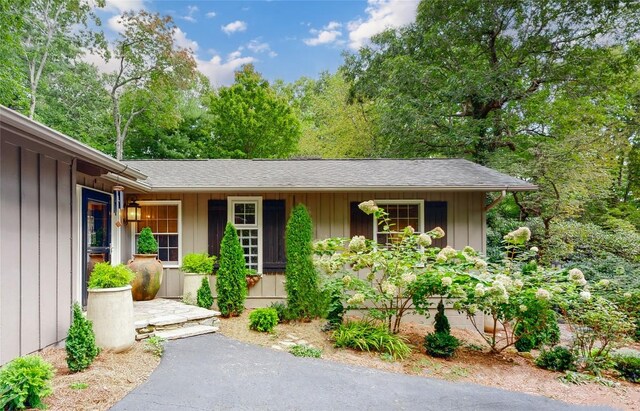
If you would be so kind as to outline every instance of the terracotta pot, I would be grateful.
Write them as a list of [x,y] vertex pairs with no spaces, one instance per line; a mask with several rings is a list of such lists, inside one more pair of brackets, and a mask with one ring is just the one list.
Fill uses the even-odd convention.
[[157,254],[134,254],[134,258],[128,261],[128,267],[137,275],[131,284],[133,300],[140,301],[152,300],[156,295],[161,285],[163,276],[163,268],[162,263],[156,258]]
[[197,293],[202,284],[202,279],[208,277],[209,273],[183,273],[184,277],[183,286],[183,302],[188,304],[195,305],[197,304]]
[[249,276],[246,276],[246,278],[247,284],[249,288],[252,287],[258,283],[261,278],[261,276],[259,275],[253,275]]
[[105,254],[103,253],[90,253],[89,255],[89,259],[87,262],[87,271],[88,277],[87,281],[90,279],[91,275],[96,263],[105,262]]
[[128,350],[135,343],[135,334],[133,314],[133,304],[131,291],[131,285],[123,287],[115,288],[93,289],[88,289],[87,312],[87,318],[92,321],[95,335],[96,344],[101,348],[111,350],[115,352],[120,352]]

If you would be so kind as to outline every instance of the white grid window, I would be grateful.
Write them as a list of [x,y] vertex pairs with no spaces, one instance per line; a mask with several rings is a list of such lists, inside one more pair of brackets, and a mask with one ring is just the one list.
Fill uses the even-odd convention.
[[139,233],[145,227],[149,227],[158,243],[158,257],[166,267],[171,267],[178,266],[181,259],[181,243],[180,239],[181,223],[181,206],[180,202],[172,201],[139,201],[141,208],[141,221],[135,224],[135,235],[131,237],[133,241],[132,248],[132,252],[136,252],[136,244]]
[[408,226],[413,227],[416,232],[424,232],[424,202],[421,200],[377,200],[376,204],[385,210],[388,214],[391,224],[390,229],[390,233],[381,233],[382,229],[378,225],[374,217],[374,236],[379,244],[388,244],[394,241],[395,234],[402,232]]
[[232,221],[237,230],[239,238],[244,254],[247,268],[253,269],[258,272],[262,272],[262,252],[261,241],[262,219],[262,199],[259,197],[228,197],[229,207],[228,206],[229,213],[228,220]]

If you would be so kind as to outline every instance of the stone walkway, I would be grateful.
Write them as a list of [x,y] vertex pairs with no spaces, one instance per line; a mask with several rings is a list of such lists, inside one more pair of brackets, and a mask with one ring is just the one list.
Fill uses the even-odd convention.
[[278,341],[278,343],[271,346],[271,348],[282,351],[288,351],[292,347],[296,345],[303,345],[314,348],[313,344],[310,344],[305,340],[295,335],[291,334],[287,334],[285,339]]
[[137,334],[136,339],[139,340],[155,336],[167,339],[175,339],[214,332],[218,331],[219,321],[217,317],[221,314],[216,311],[210,310],[173,300],[158,298],[148,301],[134,301],[134,322]]

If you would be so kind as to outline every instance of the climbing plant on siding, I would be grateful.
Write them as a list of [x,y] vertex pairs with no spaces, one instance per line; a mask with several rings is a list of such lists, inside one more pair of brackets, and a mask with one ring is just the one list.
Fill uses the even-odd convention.
[[294,208],[288,221],[285,234],[286,250],[286,279],[285,286],[287,293],[288,306],[294,318],[303,318],[307,319],[319,316],[323,306],[318,284],[318,276],[312,260],[312,233],[313,227],[311,218],[306,207],[302,204],[298,204]]
[[218,307],[223,317],[237,316],[243,312],[247,291],[247,286],[245,277],[246,269],[246,265],[243,250],[238,237],[236,229],[232,223],[228,222],[221,242],[219,263],[220,265],[217,275],[217,283]]

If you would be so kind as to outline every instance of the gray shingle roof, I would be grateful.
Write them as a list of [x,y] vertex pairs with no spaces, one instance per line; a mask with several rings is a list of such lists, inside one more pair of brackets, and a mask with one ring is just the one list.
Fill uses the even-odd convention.
[[513,191],[536,190],[535,185],[463,159],[360,159],[338,160],[253,160],[217,159],[213,160],[144,160],[123,162],[149,176],[145,182],[151,185],[153,191],[318,191],[326,190],[339,191],[406,190],[473,191]]

